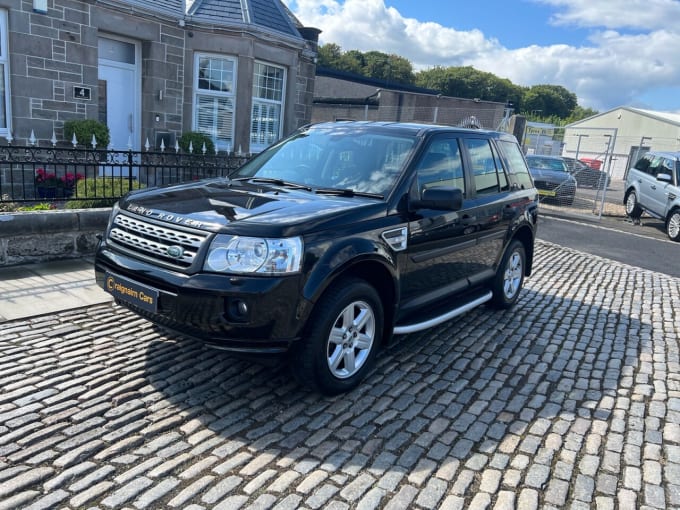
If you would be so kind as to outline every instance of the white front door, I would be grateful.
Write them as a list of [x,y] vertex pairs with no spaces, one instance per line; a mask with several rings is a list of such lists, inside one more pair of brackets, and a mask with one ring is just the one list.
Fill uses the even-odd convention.
[[99,37],[99,53],[98,69],[100,101],[100,120],[104,121],[109,128],[111,137],[110,144],[114,149],[123,150],[130,148],[134,151],[140,150],[141,146],[140,134],[141,86],[139,67],[139,45],[134,42],[110,38]]

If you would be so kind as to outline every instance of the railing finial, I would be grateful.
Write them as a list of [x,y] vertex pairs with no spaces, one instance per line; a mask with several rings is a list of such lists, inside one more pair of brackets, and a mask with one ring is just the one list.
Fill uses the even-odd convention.
[[164,151],[166,147],[164,141],[164,137],[163,139],[162,137],[160,146],[161,152],[165,152]]
[[189,146],[189,153],[193,153],[193,145],[192,141],[190,141]]
[[91,146],[92,144],[93,149],[96,149],[97,143],[96,138],[94,133],[93,133],[91,141]]
[[31,146],[33,146],[36,144],[37,140],[34,133],[34,130],[31,130],[31,132],[30,136],[28,140]]
[[78,140],[77,140],[75,132],[74,131],[71,142],[74,148],[76,148],[78,144]]
[[50,140],[50,143],[51,141],[53,147],[55,147],[58,141],[56,137],[56,135],[54,130],[53,128],[52,136]]
[[150,145],[148,137],[147,136],[145,144],[145,148],[147,152],[150,150]]

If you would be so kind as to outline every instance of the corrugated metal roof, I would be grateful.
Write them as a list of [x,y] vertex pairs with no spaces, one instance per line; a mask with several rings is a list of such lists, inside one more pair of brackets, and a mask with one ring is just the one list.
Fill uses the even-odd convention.
[[301,38],[292,19],[288,16],[285,8],[279,0],[195,0],[187,12],[193,19],[218,25],[223,24],[232,26],[236,24],[255,25],[271,31],[278,32],[296,38]]
[[580,120],[567,125],[567,128],[577,127],[587,123],[592,120],[619,110],[623,110],[653,118],[680,126],[680,113],[663,112],[636,108],[624,106],[621,106]]
[[634,108],[630,108],[630,110],[639,112],[645,115],[670,122],[675,124],[680,125],[680,114],[677,113],[663,112]]

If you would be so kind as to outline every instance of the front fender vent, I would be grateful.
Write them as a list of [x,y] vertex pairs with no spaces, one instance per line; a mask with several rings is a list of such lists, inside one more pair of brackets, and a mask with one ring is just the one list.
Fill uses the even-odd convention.
[[400,228],[388,230],[382,233],[381,236],[386,243],[396,252],[402,251],[406,249],[408,245],[408,227],[401,227]]

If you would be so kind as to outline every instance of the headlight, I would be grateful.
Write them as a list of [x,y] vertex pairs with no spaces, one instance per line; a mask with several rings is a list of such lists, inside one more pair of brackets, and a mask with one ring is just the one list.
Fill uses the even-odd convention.
[[302,255],[302,240],[298,237],[292,238],[270,239],[221,235],[217,235],[211,244],[204,265],[204,270],[213,272],[236,273],[280,274],[299,272],[300,268]]

